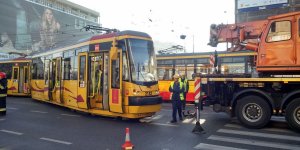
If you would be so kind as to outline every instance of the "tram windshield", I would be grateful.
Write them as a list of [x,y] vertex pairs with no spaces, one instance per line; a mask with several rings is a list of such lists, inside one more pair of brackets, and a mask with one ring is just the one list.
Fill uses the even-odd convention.
[[154,47],[153,48],[153,43],[154,42],[145,40],[137,39],[129,39],[128,41],[129,45],[130,61],[131,66],[132,80],[138,82],[153,82],[157,81],[156,65]]

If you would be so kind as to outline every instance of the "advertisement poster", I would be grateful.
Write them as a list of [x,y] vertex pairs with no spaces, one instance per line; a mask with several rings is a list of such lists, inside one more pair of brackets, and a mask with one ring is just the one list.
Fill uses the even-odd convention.
[[288,0],[238,0],[237,3],[238,12],[239,11],[256,11],[264,9],[269,9],[274,8],[287,6],[288,4]]
[[86,25],[98,25],[97,23],[93,22],[69,13],[66,11],[53,8],[50,6],[46,6],[36,3],[28,1],[22,0],[0,0],[0,46],[0,52],[10,52],[33,53],[47,51],[55,49],[76,43],[80,40],[85,39],[93,35],[93,34],[82,29]]

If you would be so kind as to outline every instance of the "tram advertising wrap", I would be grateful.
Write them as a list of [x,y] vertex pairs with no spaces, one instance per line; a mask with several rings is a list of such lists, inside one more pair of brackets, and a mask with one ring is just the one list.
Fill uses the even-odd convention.
[[68,45],[75,43],[82,39],[84,39],[91,36],[92,33],[81,30],[84,26],[88,24],[93,25],[98,25],[97,23],[84,19],[66,12],[67,11],[55,9],[50,6],[48,7],[33,2],[22,0],[0,0],[0,52],[8,52],[15,51],[24,53],[39,52],[47,51]]

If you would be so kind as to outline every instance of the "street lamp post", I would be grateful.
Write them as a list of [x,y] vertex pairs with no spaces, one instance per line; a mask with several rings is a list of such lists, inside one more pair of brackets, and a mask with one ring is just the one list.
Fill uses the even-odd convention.
[[194,33],[192,37],[193,37],[193,54],[194,52]]

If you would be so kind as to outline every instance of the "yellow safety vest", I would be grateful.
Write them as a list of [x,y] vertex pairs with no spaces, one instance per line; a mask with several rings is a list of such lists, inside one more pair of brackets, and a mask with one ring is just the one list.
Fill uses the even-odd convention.
[[184,88],[184,92],[187,92],[187,84],[188,80],[185,78],[183,82],[182,81],[181,77],[180,79],[179,77],[179,82],[181,82],[183,83]]
[[0,97],[7,97],[7,94],[0,94]]
[[[180,100],[184,101],[182,100],[184,100],[184,96],[183,93],[180,93]],[[178,82],[180,83],[180,89],[184,88],[183,87],[183,83],[182,82]],[[174,84],[174,80],[172,83],[171,81],[171,88],[173,89]],[[172,98],[173,92],[172,94],[171,92],[171,100]]]

